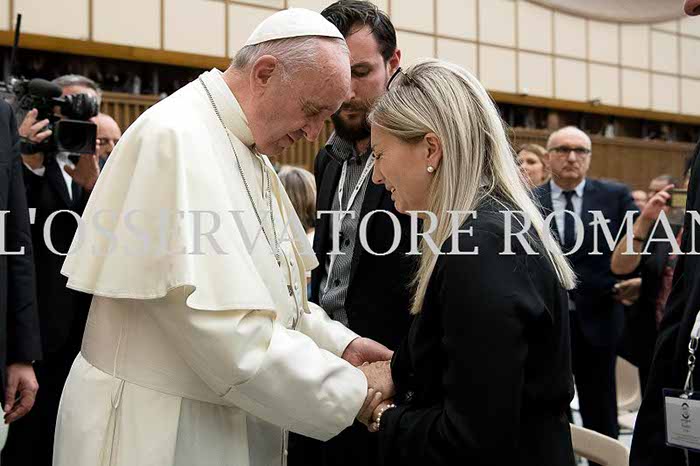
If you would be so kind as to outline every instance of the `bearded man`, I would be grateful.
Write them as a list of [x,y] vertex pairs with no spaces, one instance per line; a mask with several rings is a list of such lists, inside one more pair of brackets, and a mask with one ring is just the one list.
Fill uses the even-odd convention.
[[[320,266],[312,272],[310,300],[320,305],[332,319],[393,349],[400,344],[407,332],[410,322],[409,308],[411,272],[414,267],[413,256],[405,255],[410,249],[410,218],[396,211],[390,194],[383,186],[370,183],[373,161],[367,116],[374,101],[386,92],[388,82],[399,68],[401,53],[397,46],[395,29],[387,15],[370,2],[353,0],[342,0],[328,6],[321,14],[338,28],[347,41],[350,52],[352,84],[348,98],[332,117],[334,132],[314,160],[317,185],[317,211],[350,211],[340,220],[338,230],[333,229],[334,222],[330,214],[320,214],[314,238],[314,250]],[[357,422],[341,434],[325,444],[297,436],[291,438],[290,465],[372,465],[377,463],[377,440],[361,423]],[[377,255],[391,250],[394,236],[394,225],[387,211],[399,219],[401,237],[398,245],[391,254]],[[366,219],[366,249],[361,245],[359,225]],[[339,255],[330,254],[334,244],[339,244]]]

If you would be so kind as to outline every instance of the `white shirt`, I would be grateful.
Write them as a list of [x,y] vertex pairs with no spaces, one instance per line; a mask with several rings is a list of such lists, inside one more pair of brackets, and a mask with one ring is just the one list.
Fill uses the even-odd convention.
[[[565,221],[564,213],[566,206],[566,198],[563,192],[565,191],[552,180],[550,180],[552,206],[554,211],[558,234],[562,238],[564,237]],[[574,189],[575,194],[572,197],[572,202],[575,214],[580,218],[582,213],[583,194],[586,181],[585,178]]]
[[[62,175],[66,184],[67,189],[69,198],[72,200],[72,178],[65,170],[65,166],[68,166],[74,169],[74,165],[68,157],[69,153],[61,152],[56,155],[56,160],[59,166]],[[44,166],[34,169],[25,163],[25,166],[35,174],[39,176],[43,177],[45,173],[46,167]]]

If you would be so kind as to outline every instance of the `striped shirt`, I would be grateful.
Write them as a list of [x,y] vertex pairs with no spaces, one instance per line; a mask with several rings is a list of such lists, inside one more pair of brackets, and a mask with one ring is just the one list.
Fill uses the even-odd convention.
[[[330,255],[326,256],[319,292],[319,304],[331,318],[348,326],[348,319],[345,304],[349,283],[352,259],[358,236],[359,218],[365,194],[366,188],[371,176],[367,176],[350,209],[355,215],[348,214],[344,216],[340,229],[339,240],[339,249],[342,254],[335,256],[333,270],[330,271]],[[326,149],[342,162],[348,160],[342,203],[345,210],[349,199],[360,178],[371,151],[369,150],[363,154],[357,154],[353,143],[343,140],[334,133],[327,142]],[[341,211],[337,186],[333,196],[332,211]],[[334,233],[332,219],[329,239],[331,246]]]

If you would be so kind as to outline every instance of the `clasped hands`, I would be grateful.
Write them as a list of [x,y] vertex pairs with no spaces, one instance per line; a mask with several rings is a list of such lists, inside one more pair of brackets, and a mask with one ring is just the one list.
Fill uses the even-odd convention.
[[370,339],[364,338],[357,338],[349,344],[342,357],[363,372],[368,381],[368,392],[364,403],[358,414],[357,419],[368,427],[369,432],[376,432],[379,427],[377,420],[378,416],[390,405],[395,394],[395,389],[391,373],[390,360],[394,352],[384,346]]

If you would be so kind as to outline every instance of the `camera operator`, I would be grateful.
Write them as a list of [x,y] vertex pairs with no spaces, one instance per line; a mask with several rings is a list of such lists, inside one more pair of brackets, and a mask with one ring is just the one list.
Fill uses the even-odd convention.
[[5,422],[12,423],[32,409],[38,387],[32,362],[41,358],[41,352],[35,288],[35,278],[29,220],[19,150],[19,139],[14,115],[10,106],[0,99],[0,211],[6,212],[3,218],[0,249],[4,252],[0,255],[0,387],[0,398],[3,402]]
[[[58,211],[70,210],[81,216],[99,174],[98,158],[96,154],[77,155],[59,151],[52,153],[22,153],[28,207],[36,210],[32,231],[37,281],[37,293],[43,360],[34,365],[41,391],[37,395],[35,406],[31,413],[10,426],[7,443],[2,453],[2,466],[20,465],[51,466],[56,415],[63,387],[73,361],[80,349],[85,324],[92,296],[66,288],[66,278],[59,273],[77,228],[77,220],[68,212],[57,213],[50,224],[50,241],[44,241],[44,230],[48,217]],[[46,129],[49,119],[37,120],[38,111],[34,109],[27,113],[19,129],[24,152],[30,152],[50,137],[52,132]],[[75,75],[67,75],[52,81],[62,89],[62,97],[79,94],[88,94],[99,102],[100,94],[98,86],[90,79]]]

